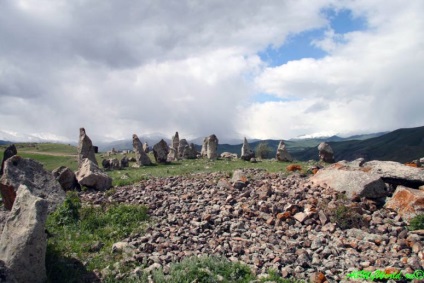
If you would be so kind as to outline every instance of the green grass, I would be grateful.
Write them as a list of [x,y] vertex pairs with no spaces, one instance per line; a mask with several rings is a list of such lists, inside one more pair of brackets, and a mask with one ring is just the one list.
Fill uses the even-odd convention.
[[414,217],[410,220],[409,230],[413,231],[414,230],[419,230],[424,229],[424,214],[421,214]]
[[[51,236],[48,240],[46,259],[46,265],[49,282],[79,282],[78,280],[85,276],[95,269],[101,270],[110,264],[118,261],[122,258],[122,254],[110,252],[112,245],[128,236],[132,233],[140,233],[146,224],[148,219],[147,210],[146,206],[136,205],[129,205],[123,204],[97,207],[91,206],[81,207],[79,200],[75,193],[68,193],[66,200],[55,212],[48,217],[46,225],[46,229]],[[98,250],[93,250],[93,246],[99,243],[102,245]],[[82,262],[86,262],[85,266]]]
[[65,166],[70,168],[70,169],[74,171],[77,170],[78,166],[77,158],[75,155],[74,157],[70,156],[61,156],[45,155],[36,153],[32,153],[18,152],[18,156],[19,155],[25,158],[29,158],[37,161],[43,164],[44,169],[48,171],[52,171],[57,168],[61,166]]

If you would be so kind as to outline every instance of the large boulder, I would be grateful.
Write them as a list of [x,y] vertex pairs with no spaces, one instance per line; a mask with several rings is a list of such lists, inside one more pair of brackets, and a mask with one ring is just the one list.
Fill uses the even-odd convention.
[[76,177],[80,185],[97,190],[102,191],[108,190],[112,185],[112,179],[97,166],[97,165],[87,158],[84,159],[80,168],[76,173]]
[[384,182],[378,174],[357,170],[353,168],[347,167],[341,163],[337,163],[326,168],[319,170],[310,180],[315,184],[323,187],[327,186],[339,192],[345,192],[346,196],[351,199],[354,199],[363,197],[373,199],[384,197],[388,195],[388,190]]
[[17,190],[21,184],[25,185],[30,189],[32,194],[47,200],[49,204],[49,212],[54,211],[57,206],[62,203],[65,198],[65,192],[59,183],[51,173],[44,170],[43,165],[40,163],[31,159],[21,157],[16,155],[10,158],[5,162],[4,173],[0,179],[0,188],[5,208],[11,210],[15,199]]
[[167,160],[168,162],[175,161],[177,158],[176,154],[176,150],[172,147],[170,147],[169,150],[168,157],[167,155]]
[[412,188],[417,188],[424,185],[424,168],[416,168],[402,164],[397,162],[389,161],[370,161],[362,164],[362,167],[368,171],[376,174],[380,176],[385,182],[390,183],[396,185],[401,185],[406,186]]
[[213,160],[217,159],[217,155],[218,139],[215,134],[213,134],[208,137],[207,136],[206,145],[206,154],[208,159]]
[[95,155],[95,151],[91,140],[86,134],[86,132],[84,128],[80,128],[79,142],[78,147],[78,165],[81,166],[82,162],[83,159],[87,158],[97,165],[98,165]]
[[134,134],[133,137],[133,147],[136,157],[136,162],[138,166],[142,166],[151,165],[152,163],[150,159],[143,149],[142,143],[141,142],[136,134]]
[[242,160],[249,161],[253,158],[255,158],[255,153],[250,148],[250,146],[246,138],[244,138],[243,144],[241,150],[241,157],[240,157]]
[[187,159],[196,159],[198,154],[199,154],[195,147],[194,143],[190,143],[188,147],[185,148],[184,153],[184,158]]
[[3,158],[0,171],[0,177],[3,173],[4,169],[4,164],[6,160],[13,156],[17,155],[17,150],[14,144],[13,144],[9,146],[5,149],[3,156]]
[[278,148],[277,146],[276,157],[277,161],[286,162],[292,162],[293,160],[293,159],[289,152],[287,151],[286,146],[283,140],[282,139],[279,143]]
[[47,244],[47,240],[45,230],[45,223],[48,211],[48,202],[45,200],[36,196],[31,193],[35,188],[30,189],[24,185],[20,185],[17,191],[15,203],[6,221],[0,241],[0,254],[5,265],[17,282],[46,282],[47,278],[45,264],[45,259]]
[[319,144],[318,148],[320,161],[322,161],[326,163],[333,163],[335,162],[334,158],[334,154],[333,150],[330,145],[324,142],[323,142]]
[[389,209],[395,210],[398,214],[402,216],[402,218],[408,221],[415,216],[424,213],[424,191],[419,190],[405,187],[403,186],[398,186],[395,192],[390,200],[386,202],[385,207]]
[[120,161],[120,167],[122,168],[129,167],[129,160],[127,156],[123,156],[121,160]]
[[58,181],[61,186],[63,190],[68,191],[72,190],[76,190],[80,191],[81,189],[80,185],[79,185],[74,172],[69,168],[64,166],[60,166],[52,171],[52,174],[54,178]]
[[228,152],[224,152],[220,154],[220,157],[223,158],[230,160],[232,159],[236,159],[238,158],[237,154]]
[[155,159],[157,163],[163,163],[161,164],[167,163],[167,159],[169,151],[169,148],[167,143],[162,139],[158,142],[158,143],[153,146],[153,152]]

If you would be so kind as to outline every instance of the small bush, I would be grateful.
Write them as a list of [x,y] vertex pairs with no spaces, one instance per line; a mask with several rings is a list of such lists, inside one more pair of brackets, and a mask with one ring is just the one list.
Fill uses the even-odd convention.
[[77,193],[75,192],[69,191],[66,195],[65,201],[57,209],[52,215],[52,217],[57,225],[62,226],[71,224],[76,223],[79,219],[79,210],[81,207],[81,202]]
[[344,204],[342,203],[337,206],[333,214],[331,215],[330,219],[334,222],[342,229],[359,228],[363,226],[363,223],[362,216],[358,213]]
[[409,230],[419,230],[424,229],[424,214],[421,214],[414,217],[410,220]]

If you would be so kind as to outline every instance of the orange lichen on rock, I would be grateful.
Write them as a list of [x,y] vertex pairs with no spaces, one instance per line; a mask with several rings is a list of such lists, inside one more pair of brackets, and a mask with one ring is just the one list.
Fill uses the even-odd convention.
[[297,171],[301,171],[302,169],[303,168],[299,165],[295,164],[290,164],[292,165],[288,165],[286,168],[287,171],[291,171],[292,172]]
[[313,168],[312,171],[312,172],[314,175],[320,170],[317,168]]
[[404,164],[407,166],[408,166],[417,168],[419,166],[415,163],[411,162],[407,163]]

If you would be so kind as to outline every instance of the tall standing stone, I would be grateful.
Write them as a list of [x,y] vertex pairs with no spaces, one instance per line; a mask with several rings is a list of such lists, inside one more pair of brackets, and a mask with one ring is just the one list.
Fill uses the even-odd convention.
[[152,163],[150,159],[143,149],[142,143],[141,142],[136,134],[134,134],[133,137],[133,147],[136,157],[136,161],[137,165],[142,166],[151,165]]
[[319,144],[318,148],[319,152],[319,157],[321,162],[322,161],[328,163],[333,163],[335,162],[334,158],[334,154],[333,150],[330,145],[324,142],[323,142]]
[[179,155],[179,150],[178,152],[180,142],[179,138],[179,134],[177,131],[173,137],[172,135],[172,147],[174,148],[175,152],[175,156],[178,157]]
[[78,148],[78,165],[81,166],[83,158],[87,158],[97,165],[98,165],[95,155],[94,147],[93,147],[91,139],[86,135],[86,132],[84,128],[80,128],[80,132]]
[[188,150],[189,145],[186,139],[182,139],[179,141],[179,145],[177,149],[178,154],[178,158],[181,159],[185,158],[185,152],[187,148]]
[[248,161],[252,160],[250,159],[255,157],[255,153],[250,149],[250,145],[249,145],[247,140],[245,136],[241,150],[241,159],[247,161]]
[[281,140],[278,146],[276,153],[276,157],[277,161],[288,162],[292,162],[293,160],[293,159],[289,152],[287,151],[286,146],[283,140]]
[[208,138],[209,137],[205,137],[203,141],[202,147],[201,150],[201,155],[202,157],[206,157],[207,155]]
[[20,185],[18,189],[15,204],[6,221],[0,241],[0,255],[6,266],[17,282],[46,282],[47,278],[45,263],[45,258],[47,246],[47,239],[45,231],[45,225],[48,209],[48,202],[38,197],[33,195],[28,187],[24,185]]
[[153,148],[153,152],[155,159],[157,163],[167,163],[167,159],[169,151],[168,146],[168,145],[162,138],[161,141],[154,145]]
[[207,151],[206,149],[207,154],[207,158],[211,160],[215,160],[217,157],[217,153],[218,141],[219,143],[218,139],[214,133],[207,138]]
[[12,144],[5,149],[1,166],[0,175],[1,176],[3,174],[4,166],[5,161],[11,157],[17,154],[17,152],[16,148],[14,144]]

